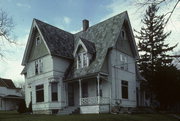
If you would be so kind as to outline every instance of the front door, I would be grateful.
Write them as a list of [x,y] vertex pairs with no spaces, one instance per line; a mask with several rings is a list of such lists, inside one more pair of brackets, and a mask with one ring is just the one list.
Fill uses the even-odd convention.
[[71,84],[68,84],[68,105],[70,106],[74,106],[74,87],[73,83],[69,83]]
[[83,82],[82,85],[82,98],[84,98],[88,97],[88,82]]

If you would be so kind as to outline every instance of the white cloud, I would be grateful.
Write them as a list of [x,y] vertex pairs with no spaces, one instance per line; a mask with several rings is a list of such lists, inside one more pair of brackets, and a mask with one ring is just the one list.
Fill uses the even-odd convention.
[[4,78],[8,78],[13,80],[15,82],[20,82],[24,81],[24,77],[20,74],[23,68],[23,66],[21,66],[21,63],[23,54],[25,47],[25,42],[27,41],[28,35],[28,34],[26,35],[25,36],[18,39],[18,45],[10,45],[6,43],[4,44],[3,48],[5,52],[5,58],[0,60],[0,77]]
[[83,28],[81,27],[80,29],[69,31],[73,34],[78,33],[78,32],[82,31]]
[[63,18],[64,23],[69,24],[70,24],[71,20],[69,17],[65,16]]
[[29,8],[30,10],[31,6],[27,4],[17,3],[15,4],[19,7]]
[[[133,29],[140,30],[141,25],[142,27],[141,19],[142,19],[145,12],[146,8],[140,7],[136,4],[138,3],[133,0],[127,0],[129,1],[121,0],[113,0],[112,3],[104,7],[108,12],[109,10],[109,14],[104,17],[103,17],[101,21],[111,17],[120,13],[127,10],[128,12],[131,23]],[[179,42],[180,29],[180,19],[178,11],[180,11],[180,5],[179,3],[171,18],[165,30],[168,31],[172,31],[172,34],[167,39],[167,43],[170,43],[170,47],[178,42]],[[172,3],[165,6],[160,7],[160,14],[165,13],[171,10],[172,10],[173,6],[174,6],[174,2],[170,2]],[[175,52],[176,51],[180,49],[180,42],[177,48],[175,48]]]
[[7,78],[12,79],[12,80],[17,82],[18,81],[22,81],[24,80],[22,75],[20,75],[21,72],[23,68],[21,65],[20,61],[21,63],[21,61],[17,59],[18,60],[12,60],[14,61],[10,60],[2,61],[0,63],[1,71],[0,69],[0,74],[4,75],[2,76],[4,77],[0,76],[3,78]]
[[71,19],[69,17],[65,16],[63,17],[55,17],[54,20],[54,24],[52,24],[60,28],[61,29],[66,30],[66,28],[68,28],[71,22]]

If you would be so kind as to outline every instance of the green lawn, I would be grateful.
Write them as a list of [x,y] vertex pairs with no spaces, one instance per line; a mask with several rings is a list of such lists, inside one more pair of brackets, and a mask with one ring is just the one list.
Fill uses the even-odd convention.
[[0,111],[0,121],[94,121],[92,120],[97,121],[178,121],[178,120],[168,115],[156,114],[139,114],[135,115],[125,114],[116,115],[110,114],[104,114],[96,115],[98,114],[84,115],[67,115],[63,116],[49,115],[35,115],[23,114],[19,114],[15,112],[4,112]]

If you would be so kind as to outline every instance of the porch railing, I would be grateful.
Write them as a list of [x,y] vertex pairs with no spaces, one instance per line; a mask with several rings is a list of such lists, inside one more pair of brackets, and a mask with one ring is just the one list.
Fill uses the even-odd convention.
[[79,99],[81,100],[81,105],[91,105],[104,104],[109,104],[110,100],[109,101],[109,97],[103,97],[97,96],[95,97],[91,97],[83,98]]

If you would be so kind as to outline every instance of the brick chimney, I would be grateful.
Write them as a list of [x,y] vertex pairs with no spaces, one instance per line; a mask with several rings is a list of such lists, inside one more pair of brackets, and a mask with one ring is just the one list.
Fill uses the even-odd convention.
[[85,19],[83,21],[83,31],[86,31],[89,27],[89,21]]

